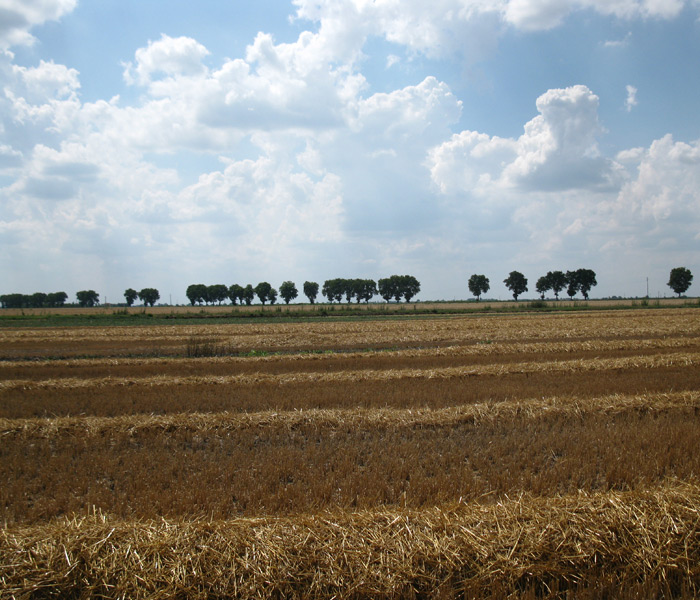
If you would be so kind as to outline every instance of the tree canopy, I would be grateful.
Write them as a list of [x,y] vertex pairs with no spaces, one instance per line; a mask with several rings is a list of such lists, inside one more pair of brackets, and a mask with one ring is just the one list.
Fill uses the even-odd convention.
[[517,271],[512,271],[504,281],[504,283],[511,292],[516,301],[521,294],[529,290],[527,286],[528,281],[523,274]]
[[99,304],[99,294],[93,290],[84,290],[76,292],[76,295],[78,302],[81,307],[91,307]]
[[254,289],[255,294],[256,294],[261,302],[264,306],[268,300],[273,304],[277,297],[277,291],[273,289],[271,285],[267,282],[260,282]]
[[303,285],[303,290],[308,299],[311,304],[314,304],[317,296],[319,292],[319,284],[315,282],[305,281]]
[[378,291],[380,296],[388,302],[393,298],[396,302],[400,302],[402,296],[407,303],[420,292],[420,283],[414,276],[408,275],[393,275],[389,277],[378,280]]
[[143,302],[145,306],[154,306],[154,305],[160,297],[159,291],[154,288],[143,288],[138,294],[139,299]]
[[690,270],[684,267],[677,267],[672,269],[670,273],[668,285],[679,297],[688,290],[692,282],[693,276]]
[[279,293],[285,302],[285,304],[289,304],[290,301],[294,299],[298,296],[298,291],[295,285],[292,281],[286,281],[281,284],[279,289]]
[[127,305],[127,306],[131,307],[134,303],[138,296],[138,292],[131,288],[129,288],[125,290],[124,295]]
[[470,278],[468,282],[468,287],[470,291],[477,299],[479,301],[481,295],[488,292],[490,288],[490,281],[485,275],[473,274]]

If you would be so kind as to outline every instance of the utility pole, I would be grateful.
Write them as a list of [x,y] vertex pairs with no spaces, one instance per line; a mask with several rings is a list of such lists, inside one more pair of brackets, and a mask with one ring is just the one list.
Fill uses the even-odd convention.
[[646,277],[646,298],[649,298],[649,279],[650,278]]

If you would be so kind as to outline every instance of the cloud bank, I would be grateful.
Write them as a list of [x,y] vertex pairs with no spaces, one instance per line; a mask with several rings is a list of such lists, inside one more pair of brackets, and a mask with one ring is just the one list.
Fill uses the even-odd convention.
[[[187,36],[146,40],[122,66],[125,84],[139,91],[138,101],[126,104],[118,97],[86,103],[80,99],[80,72],[43,59],[34,67],[17,66],[8,50],[1,56],[0,138],[1,260],[10,291],[54,290],[66,285],[105,289],[115,301],[126,286],[153,285],[180,295],[192,281],[239,283],[363,276],[378,278],[394,272],[412,272],[423,282],[424,298],[467,297],[466,280],[471,272],[487,272],[497,281],[499,272],[530,269],[531,278],[553,268],[591,267],[598,270],[603,294],[631,288],[619,264],[633,264],[646,253],[659,257],[659,270],[700,244],[700,140],[676,141],[668,135],[609,157],[600,149],[607,132],[599,120],[600,96],[583,84],[545,90],[532,100],[532,115],[518,137],[499,137],[486,131],[454,129],[463,117],[463,104],[447,83],[432,75],[388,92],[373,92],[362,70],[366,40],[378,35],[410,52],[432,57],[471,51],[463,41],[464,30],[490,33],[508,27],[529,31],[551,29],[577,11],[593,11],[619,19],[670,19],[680,14],[684,2],[504,0],[500,2],[441,0],[436,3],[295,0],[295,19],[314,26],[292,42],[278,43],[271,34],[259,33],[241,57],[219,60],[199,41]],[[74,1],[10,3],[0,38],[5,47],[32,42],[31,27],[61,17],[75,8]],[[627,85],[627,110],[636,105],[636,88]]]

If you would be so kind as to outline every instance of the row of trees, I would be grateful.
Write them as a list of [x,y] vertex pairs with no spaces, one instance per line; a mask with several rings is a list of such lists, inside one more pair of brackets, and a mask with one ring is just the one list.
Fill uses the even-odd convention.
[[[16,293],[0,295],[0,305],[4,308],[52,308],[64,306],[69,297],[66,293],[62,292],[46,293],[39,292],[27,295]],[[77,303],[82,307],[89,307],[94,306],[99,303],[99,296],[94,290],[84,290],[76,293]]]
[[138,298],[145,306],[153,306],[161,298],[158,290],[154,288],[145,288],[138,292],[131,288],[129,288],[123,293],[126,300],[127,306],[131,307]]
[[61,292],[46,293],[38,292],[31,294],[26,294],[15,293],[0,295],[0,305],[4,308],[50,308],[63,306],[69,297],[66,293],[61,291]]
[[362,301],[366,303],[378,294],[387,302],[394,300],[399,303],[403,299],[409,303],[420,291],[420,284],[414,276],[408,275],[393,275],[387,278],[378,279],[378,283],[371,279],[349,279],[339,278],[328,280],[323,284],[322,293],[330,302],[341,302],[344,297],[349,304],[354,298],[358,304]]
[[[376,281],[369,279],[351,279],[337,278],[324,281],[321,293],[330,302],[341,302],[343,298],[349,303],[353,300],[368,302],[378,293],[387,303],[392,300],[409,302],[420,292],[420,284],[415,277],[408,275],[394,275]],[[298,296],[298,291],[293,281],[285,281],[280,285],[279,292],[267,282],[262,282],[254,287],[250,284],[246,286],[217,284],[213,285],[193,284],[187,288],[186,295],[191,304],[220,304],[229,299],[233,304],[250,305],[257,296],[262,304],[275,304],[279,295],[287,304]],[[550,289],[557,299],[564,288],[570,299],[581,293],[587,301],[592,287],[597,285],[596,275],[593,270],[583,268],[573,271],[550,271],[538,278],[535,287],[542,300]],[[50,308],[64,306],[69,296],[64,292],[44,293],[39,292],[27,295],[16,293],[0,295],[0,307],[5,308]],[[683,266],[671,269],[667,285],[680,296],[689,289],[693,279],[691,271]],[[156,288],[145,288],[139,291],[129,288],[124,293],[127,305],[131,307],[138,298],[145,306],[154,306],[161,296]],[[528,280],[523,274],[513,270],[503,282],[516,299],[528,290]],[[468,288],[478,301],[490,288],[490,281],[484,274],[473,274],[468,281]],[[76,293],[77,301],[81,307],[90,307],[99,304],[99,294],[93,290],[83,290]],[[307,281],[303,285],[303,292],[313,305],[319,293],[319,283]]]
[[[415,277],[408,275],[394,275],[376,282],[370,279],[354,279],[336,278],[325,281],[321,290],[322,295],[330,302],[341,302],[344,298],[349,304],[354,298],[357,303],[363,301],[367,304],[377,293],[387,301],[394,299],[397,303],[403,298],[407,303],[420,292],[420,284]],[[243,286],[236,284],[229,286],[222,284],[205,285],[201,284],[191,284],[186,291],[186,295],[191,304],[220,304],[229,299],[232,304],[251,305],[256,296],[262,304],[274,304],[280,296],[286,304],[298,297],[299,292],[294,282],[286,281],[279,286],[279,291],[266,282],[260,282],[254,287],[250,284]],[[311,304],[315,303],[319,293],[319,283],[307,281],[303,285],[303,292]]]
[[[555,298],[559,300],[559,293],[566,288],[568,296],[572,299],[579,291],[587,301],[591,287],[597,285],[596,275],[593,270],[581,268],[575,271],[551,271],[537,280],[535,288],[543,300],[547,292],[551,290],[555,294]],[[516,301],[521,294],[528,291],[528,279],[521,273],[513,270],[503,282],[511,292]],[[484,275],[474,274],[469,279],[468,286],[471,293],[479,300],[482,294],[486,293],[490,288],[490,280]]]

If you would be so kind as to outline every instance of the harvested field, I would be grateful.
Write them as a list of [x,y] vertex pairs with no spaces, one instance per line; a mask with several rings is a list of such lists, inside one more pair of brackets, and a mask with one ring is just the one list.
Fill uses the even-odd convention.
[[[700,453],[700,311],[683,308],[643,311],[277,324],[55,329],[0,329],[0,482],[0,504],[4,524],[0,540],[0,581],[11,597],[89,596],[149,598],[166,596],[287,598],[504,597],[695,597],[700,585]],[[205,340],[216,356],[192,356],[193,340]]]

